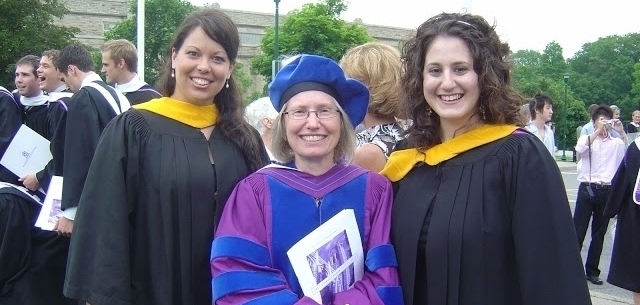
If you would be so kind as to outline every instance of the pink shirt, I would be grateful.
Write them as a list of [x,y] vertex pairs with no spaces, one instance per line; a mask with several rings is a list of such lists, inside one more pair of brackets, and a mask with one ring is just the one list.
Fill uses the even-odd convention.
[[577,178],[579,182],[588,182],[595,183],[610,184],[625,154],[626,146],[622,140],[618,138],[606,137],[607,138],[598,137],[591,143],[591,162],[589,162],[589,156],[588,135],[583,135],[578,140],[575,148],[577,153],[582,157],[582,165],[578,173]]

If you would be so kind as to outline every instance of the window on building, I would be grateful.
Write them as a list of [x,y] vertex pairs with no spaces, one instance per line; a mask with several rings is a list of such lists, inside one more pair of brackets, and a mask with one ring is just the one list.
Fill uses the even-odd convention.
[[103,21],[103,31],[105,32],[113,28],[114,28],[117,23],[116,22],[108,21]]
[[259,46],[261,42],[261,40],[264,35],[262,34],[244,33],[240,33],[240,44],[244,46]]

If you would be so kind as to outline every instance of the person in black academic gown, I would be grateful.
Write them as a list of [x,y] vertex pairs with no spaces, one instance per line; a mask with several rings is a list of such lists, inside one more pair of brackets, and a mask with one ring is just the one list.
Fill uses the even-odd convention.
[[442,13],[429,19],[418,28],[415,36],[406,43],[403,56],[406,72],[402,80],[413,122],[402,150],[393,152],[382,173],[394,182],[395,198],[392,214],[392,240],[396,250],[405,301],[407,305],[582,305],[591,303],[585,279],[568,201],[559,169],[541,141],[531,134],[515,126],[524,123],[518,111],[523,98],[510,86],[509,46],[501,42],[493,27],[478,15]]
[[611,260],[607,281],[613,285],[632,291],[635,305],[640,305],[640,264],[638,260],[640,256],[640,181],[638,180],[640,167],[640,137],[629,145],[624,158],[617,171],[612,181],[612,188],[603,213],[607,217],[612,218],[617,215],[615,235]]
[[103,44],[101,48],[102,56],[102,67],[101,72],[105,75],[107,83],[114,86],[115,89],[123,93],[127,98],[132,106],[134,105],[149,101],[156,98],[160,98],[161,94],[141,79],[136,72],[138,68],[137,48],[132,43],[125,39],[109,40]]
[[[23,122],[22,111],[20,107],[15,100],[13,94],[5,88],[0,86],[0,118],[2,118],[0,121],[0,156],[3,156],[13,137],[20,127]],[[20,178],[0,164],[0,181],[15,184],[19,183],[18,179]]]
[[232,71],[239,49],[239,35],[235,24],[220,10],[205,9],[189,15],[176,32],[159,86],[164,97],[137,105],[116,118],[105,128],[90,168],[77,212],[71,243],[64,293],[70,297],[86,301],[93,305],[212,305],[211,276],[209,261],[214,232],[225,202],[238,181],[268,163],[268,156],[257,132],[244,121],[240,96]]
[[[44,230],[34,226],[42,205],[43,193],[37,191],[40,187],[46,191],[51,178],[54,174],[53,163],[52,159],[47,166],[36,173],[26,175],[20,179],[20,184],[24,184],[26,190],[15,186],[6,186],[0,189],[0,262],[0,305],[36,305],[43,304],[60,305],[73,304],[73,300],[64,297],[62,291],[69,243],[69,239],[60,236],[55,232]],[[54,84],[56,89],[62,84],[55,68],[52,74],[58,77],[57,81],[43,82],[41,77],[36,77],[42,59],[32,55],[28,55],[19,60],[16,66],[16,84],[21,102],[25,110],[23,115],[25,125],[52,142],[51,151],[55,159],[61,159],[62,155],[54,153],[55,131],[65,110],[56,101],[52,102],[53,96],[42,95],[42,90],[54,90],[46,84]],[[30,195],[27,189],[31,190]]]
[[63,212],[54,229],[61,235],[69,237],[72,233],[75,216],[80,197],[84,187],[90,165],[103,130],[110,121],[117,115],[130,108],[129,102],[126,97],[107,84],[93,71],[94,65],[91,55],[82,45],[72,44],[62,49],[55,61],[55,66],[64,76],[64,82],[74,93],[68,104],[65,120],[64,138],[60,138],[58,143],[54,149],[58,150],[62,148],[64,161],[62,165],[62,171],[63,181],[61,207]]

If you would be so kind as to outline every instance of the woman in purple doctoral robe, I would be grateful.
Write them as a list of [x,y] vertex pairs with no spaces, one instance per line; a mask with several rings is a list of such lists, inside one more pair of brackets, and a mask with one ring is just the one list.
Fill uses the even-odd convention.
[[[328,287],[352,287],[330,293],[322,290],[322,304],[368,304],[379,305],[404,304],[397,274],[395,252],[389,240],[392,189],[389,181],[378,174],[347,163],[354,154],[355,140],[353,125],[361,122],[366,112],[369,96],[366,87],[356,80],[345,78],[344,73],[335,62],[327,58],[311,55],[302,55],[284,67],[270,85],[270,98],[276,109],[280,111],[275,123],[272,147],[276,158],[286,163],[268,166],[240,181],[227,202],[212,245],[211,263],[213,298],[214,304],[319,304],[311,298],[305,295],[286,253],[294,244],[342,210],[353,209],[358,226],[365,260],[363,278],[350,285],[352,277],[348,274]],[[331,252],[329,262],[341,259],[340,254]]]

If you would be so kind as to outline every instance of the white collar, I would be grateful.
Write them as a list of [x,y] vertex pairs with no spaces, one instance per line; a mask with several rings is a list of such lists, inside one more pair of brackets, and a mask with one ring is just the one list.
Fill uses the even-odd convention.
[[64,84],[61,85],[52,92],[66,92],[68,91],[67,88],[66,84],[62,83]]
[[85,87],[88,83],[96,81],[102,81],[102,80],[99,75],[94,72],[90,72],[85,78],[82,82],[80,88]]
[[71,97],[73,94],[69,92],[51,92],[47,95],[49,96],[49,100],[50,102],[54,102],[58,101],[62,98],[67,97]]
[[50,98],[46,95],[41,91],[40,91],[39,95],[32,97],[30,97],[20,96],[20,101],[22,105],[29,107],[40,106],[46,104],[49,99]]
[[133,76],[132,80],[127,83],[123,84],[115,84],[115,89],[123,93],[128,93],[137,91],[148,83],[142,81],[136,73],[134,73],[134,78]]
[[55,102],[65,97],[71,97],[73,94],[70,92],[66,92],[67,88],[65,84],[63,84],[57,88],[53,91],[48,93],[50,103],[51,102]]

